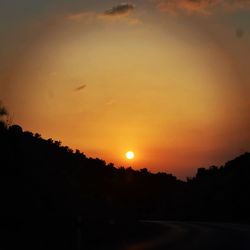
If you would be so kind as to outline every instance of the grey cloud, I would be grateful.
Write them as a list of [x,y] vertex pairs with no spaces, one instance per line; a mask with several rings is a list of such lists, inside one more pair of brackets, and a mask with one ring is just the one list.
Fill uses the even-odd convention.
[[133,4],[127,3],[124,3],[120,4],[116,6],[115,6],[108,10],[104,12],[104,15],[113,16],[126,15],[128,14],[135,9],[135,6]]
[[75,91],[80,91],[86,88],[86,85],[85,84],[80,86],[76,88],[75,87]]

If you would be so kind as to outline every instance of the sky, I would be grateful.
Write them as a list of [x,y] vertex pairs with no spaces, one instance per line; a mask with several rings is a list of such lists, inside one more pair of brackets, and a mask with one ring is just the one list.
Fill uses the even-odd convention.
[[[39,133],[44,137],[62,141],[63,144],[82,151],[88,156],[101,158],[118,166],[132,167],[138,169],[146,167],[153,172],[166,172],[171,173],[182,179],[195,174],[197,168],[223,164],[227,161],[250,149],[250,0],[135,0],[130,2],[94,0],[0,0],[0,99],[8,109],[12,123],[21,125],[23,129]],[[136,154],[132,161],[125,158],[125,153],[130,150]]]

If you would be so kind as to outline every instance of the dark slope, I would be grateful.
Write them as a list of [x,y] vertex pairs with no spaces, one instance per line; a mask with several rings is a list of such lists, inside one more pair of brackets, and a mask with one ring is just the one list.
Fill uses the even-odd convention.
[[138,171],[122,168],[117,169],[111,164],[106,164],[103,160],[87,158],[86,156],[78,151],[74,152],[67,147],[60,146],[60,142],[51,139],[47,140],[42,139],[40,135],[22,131],[21,127],[17,126],[12,126],[7,129],[2,126],[0,133],[2,171],[1,175],[2,191],[4,195],[4,209],[6,213],[21,214],[42,213],[60,215],[81,215],[87,219],[107,219],[132,218],[154,216],[155,214],[163,215],[167,210],[170,214],[174,213],[172,205],[176,203],[176,196],[180,196],[182,188],[185,184],[169,174],[162,173],[156,174],[151,174],[145,169]]
[[190,192],[193,196],[193,204],[191,208],[193,212],[193,217],[200,218],[206,220],[217,220],[249,222],[250,216],[250,153],[246,153],[228,162],[224,166],[218,167],[212,166],[208,169],[202,168],[198,169],[196,176],[188,181],[188,185],[190,189]]

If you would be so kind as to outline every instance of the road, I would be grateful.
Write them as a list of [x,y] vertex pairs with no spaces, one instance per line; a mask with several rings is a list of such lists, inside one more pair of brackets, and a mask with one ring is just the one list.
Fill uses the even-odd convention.
[[183,222],[171,222],[147,221],[146,223],[156,223],[162,226],[162,234],[161,234],[155,238],[131,245],[125,248],[125,250],[171,250],[225,250],[250,250],[250,225],[244,225],[225,223],[205,223],[191,222],[187,223]]

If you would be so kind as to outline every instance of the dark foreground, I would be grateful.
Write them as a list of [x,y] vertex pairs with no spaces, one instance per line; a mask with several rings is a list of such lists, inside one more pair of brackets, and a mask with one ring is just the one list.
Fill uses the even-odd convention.
[[250,250],[250,226],[248,225],[225,223],[185,222],[144,221],[140,222],[116,222],[112,221],[100,222],[85,222],[80,219],[76,219],[69,218],[65,219],[59,218],[54,218],[39,220],[34,218],[33,220],[16,220],[12,218],[6,219],[2,221],[1,226],[4,232],[1,236],[0,249],[43,249],[41,250],[54,249],[80,250],[84,249],[111,250],[115,249],[120,250],[142,250],[150,249],[154,250],[158,249],[177,250],[214,250],[218,249],[235,250]]
[[147,239],[153,239],[161,234],[163,226],[155,223],[154,224],[145,222],[132,221],[94,220],[84,220],[80,217],[65,217],[59,216],[39,217],[39,214],[37,217],[27,218],[19,218],[7,217],[1,218],[0,250],[15,249],[21,249],[48,250],[52,249],[69,250],[101,250],[126,249],[127,247],[135,245],[140,242],[143,242]]
[[218,249],[235,250],[250,250],[250,225],[244,225],[224,223],[200,223],[170,222],[148,222],[148,223],[160,225],[162,229],[161,235],[153,239],[146,240],[137,244],[132,245],[126,248],[128,250],[159,249],[176,250],[214,250]]

